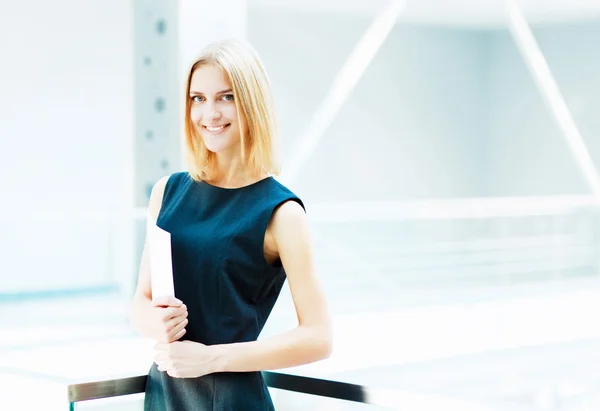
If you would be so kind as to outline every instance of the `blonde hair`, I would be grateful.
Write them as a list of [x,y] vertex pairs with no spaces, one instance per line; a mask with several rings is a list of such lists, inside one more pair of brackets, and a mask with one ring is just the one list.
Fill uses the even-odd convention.
[[206,148],[191,119],[190,112],[192,100],[189,96],[191,78],[196,69],[205,65],[213,65],[221,70],[231,85],[238,114],[238,123],[242,125],[242,118],[246,120],[248,133],[244,133],[244,127],[240,127],[241,155],[243,163],[256,175],[277,175],[280,171],[275,159],[275,141],[277,137],[277,127],[270,83],[261,60],[255,50],[249,45],[240,41],[228,39],[213,43],[205,47],[190,68],[186,84],[184,129],[185,141],[185,158],[190,176],[196,180],[209,180],[216,177],[216,155]]

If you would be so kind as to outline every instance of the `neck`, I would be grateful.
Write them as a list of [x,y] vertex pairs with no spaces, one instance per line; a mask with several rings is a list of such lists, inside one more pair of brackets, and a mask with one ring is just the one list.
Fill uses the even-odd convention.
[[225,187],[233,187],[242,186],[253,182],[260,177],[253,174],[242,162],[240,156],[228,157],[221,155],[217,155],[217,173],[212,180],[212,182]]

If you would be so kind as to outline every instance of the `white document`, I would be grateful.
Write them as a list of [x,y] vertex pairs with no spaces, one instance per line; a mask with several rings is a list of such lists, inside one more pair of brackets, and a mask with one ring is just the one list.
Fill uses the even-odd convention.
[[152,295],[153,300],[158,297],[175,295],[174,288],[172,264],[171,243],[171,237],[170,233],[157,226],[156,221],[148,213],[147,218],[147,237],[148,241],[151,279]]

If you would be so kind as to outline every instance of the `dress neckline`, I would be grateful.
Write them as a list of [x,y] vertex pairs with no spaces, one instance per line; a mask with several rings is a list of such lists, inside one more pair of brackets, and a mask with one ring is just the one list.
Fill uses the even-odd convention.
[[205,185],[212,188],[216,190],[226,191],[230,191],[232,192],[242,190],[244,189],[253,187],[273,178],[272,176],[268,176],[264,178],[256,181],[252,183],[239,187],[223,187],[212,184],[207,182],[208,181],[202,180],[202,181]]

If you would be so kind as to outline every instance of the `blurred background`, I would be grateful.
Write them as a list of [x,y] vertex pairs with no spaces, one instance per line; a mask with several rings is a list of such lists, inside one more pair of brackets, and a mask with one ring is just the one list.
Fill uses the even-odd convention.
[[[311,223],[318,268],[334,319],[334,353],[327,361],[283,371],[418,394],[423,409],[442,409],[422,404],[443,398],[453,410],[468,404],[477,410],[600,410],[600,239],[599,235],[600,165],[600,0],[234,0],[94,0],[0,1],[0,174],[2,178],[0,217],[0,409],[67,410],[67,383],[146,373],[152,362],[152,342],[139,337],[128,324],[126,311],[136,283],[149,190],[158,178],[184,169],[180,135],[185,74],[202,45],[222,37],[245,37],[259,51],[272,81],[280,125],[284,173],[278,178],[305,200]],[[353,410],[373,407],[271,391],[278,410]],[[279,333],[297,324],[287,285],[261,337]],[[84,410],[141,410],[141,396],[81,403]]]

